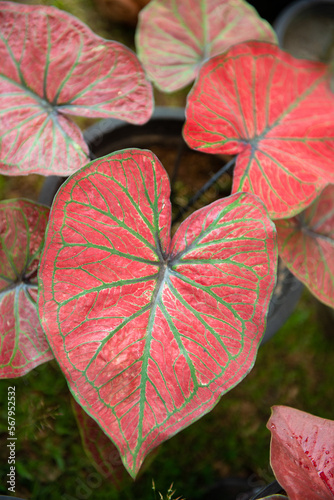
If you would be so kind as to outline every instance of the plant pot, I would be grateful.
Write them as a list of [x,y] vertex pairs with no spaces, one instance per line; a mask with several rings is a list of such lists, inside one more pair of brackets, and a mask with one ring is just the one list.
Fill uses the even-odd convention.
[[[188,189],[187,196],[192,197],[210,177],[217,172],[229,158],[221,155],[214,155],[192,150],[185,143],[182,136],[182,130],[184,122],[184,110],[180,108],[171,108],[157,107],[150,121],[144,125],[138,126],[114,119],[102,120],[85,131],[84,136],[94,157],[100,157],[112,152],[133,147],[152,150],[162,163],[170,176],[172,188],[172,201],[178,201],[174,186],[184,190]],[[266,342],[281,328],[293,311],[300,297],[303,286],[279,260],[277,282],[269,308],[266,331],[261,343]],[[63,177],[49,176],[43,186],[39,200],[43,204],[51,205],[54,196],[64,180]],[[231,186],[232,172],[228,172],[206,195],[205,204],[209,203],[230,193]]]
[[334,0],[298,0],[283,10],[274,23],[274,28],[277,34],[280,46],[298,58],[303,58],[327,63],[333,59],[334,55]]

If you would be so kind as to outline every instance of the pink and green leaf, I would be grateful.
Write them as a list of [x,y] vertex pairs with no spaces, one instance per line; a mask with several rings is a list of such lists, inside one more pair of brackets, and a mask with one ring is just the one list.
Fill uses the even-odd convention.
[[78,19],[54,7],[18,4],[10,2],[0,2],[0,172],[9,175],[34,173],[68,175],[78,169],[88,161],[88,150],[79,127],[68,118],[69,114],[95,118],[113,117],[140,124],[148,120],[152,112],[152,89],[145,77],[144,72],[135,54],[121,44],[103,39],[96,35]]
[[323,188],[334,180],[334,95],[330,89],[326,65],[297,59],[284,52],[272,44],[256,41],[236,45],[228,52],[212,59],[204,65],[188,98],[184,136],[190,147],[211,153],[238,154],[233,179],[233,192],[242,191],[254,193],[263,200],[272,218],[276,219],[290,217],[300,212],[315,199]]
[[24,200],[9,200],[0,203],[0,378],[12,378],[22,376],[40,364],[53,358],[52,354],[40,323],[36,305],[38,288],[37,279],[37,271],[44,240],[44,235],[49,213],[49,208]]
[[267,426],[271,433],[271,466],[279,483],[286,492],[290,500],[332,500],[334,493],[334,421],[323,419],[295,409],[283,406],[274,406]]
[[100,426],[88,415],[76,401],[72,397],[72,408],[77,421],[81,436],[83,445],[87,455],[97,470],[102,474],[104,478],[109,480],[119,488],[122,482],[127,480],[129,477],[123,465],[119,452],[108,436],[104,433]]
[[39,311],[50,345],[69,383],[72,393],[80,404],[98,423],[119,449],[124,465],[134,477],[146,455],[155,447],[212,409],[222,395],[243,379],[252,367],[265,326],[267,309],[275,281],[276,267],[275,228],[259,198],[242,192],[214,203],[194,213],[179,228],[172,240],[170,234],[171,219],[170,188],[167,174],[153,152],[138,150],[124,150],[94,161],[72,176],[59,191],[52,209],[40,271]]
[[317,298],[329,306],[334,307],[334,186],[330,185],[325,189],[311,206],[293,218],[276,221],[279,253],[283,261],[293,274],[308,287]]
[[140,12],[136,36],[137,53],[151,79],[160,90],[170,92],[175,91],[194,81],[200,67],[204,61],[213,56],[224,52],[233,45],[246,40],[260,40],[272,42],[276,42],[276,35],[268,23],[259,17],[254,8],[242,0],[152,0],[146,8]]

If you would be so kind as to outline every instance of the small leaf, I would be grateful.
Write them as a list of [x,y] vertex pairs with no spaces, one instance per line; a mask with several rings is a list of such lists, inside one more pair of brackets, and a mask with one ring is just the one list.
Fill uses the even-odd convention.
[[72,406],[78,425],[80,432],[84,448],[87,455],[97,470],[102,474],[104,478],[109,480],[119,488],[122,482],[129,478],[123,465],[119,452],[108,436],[103,432],[101,428],[82,408],[73,398],[71,398]]
[[26,200],[8,200],[0,203],[0,343],[0,378],[12,378],[22,376],[40,364],[53,358],[39,320],[36,303],[38,286],[37,281],[37,271],[41,252],[43,247],[45,230],[48,219],[49,209]]
[[276,226],[278,234],[278,240],[279,254],[286,265],[295,276],[306,285],[317,298],[329,306],[334,307],[334,186],[330,185],[325,189],[311,206],[293,218],[289,219],[276,221]]
[[252,195],[240,193],[214,203],[196,212],[181,224],[172,241],[170,237],[171,210],[169,180],[160,162],[151,152],[133,149],[117,152],[89,164],[70,178],[59,191],[53,205],[40,272],[39,311],[48,339],[76,399],[112,439],[120,451],[125,467],[134,476],[149,451],[212,409],[222,395],[243,379],[252,367],[264,329],[267,310],[275,280],[277,258],[274,226],[260,200]]
[[202,67],[197,81],[188,98],[184,136],[190,147],[211,153],[238,154],[233,179],[233,192],[242,191],[254,193],[263,200],[272,218],[286,218],[297,214],[313,201],[325,186],[334,181],[334,96],[330,90],[326,65],[295,59],[272,44],[254,41],[234,46],[229,52],[212,59]]
[[68,114],[90,117],[114,117],[138,124],[146,122],[152,114],[152,90],[145,78],[144,72],[135,54],[121,44],[105,40],[92,33],[90,29],[74,17],[54,7],[20,4],[9,2],[0,2],[0,124],[0,172],[9,175],[33,173],[68,175],[88,162],[88,149],[78,126],[68,118]]
[[323,419],[295,409],[283,406],[274,406],[267,426],[272,435],[271,442],[271,466],[279,483],[286,492],[290,500],[332,500],[334,492],[334,421]]
[[202,63],[209,58],[225,51],[234,44],[251,39],[276,42],[276,36],[270,25],[259,17],[253,7],[241,0],[152,0],[146,8],[141,11],[136,36],[137,53],[152,81],[163,91],[171,92],[180,89],[194,80]]

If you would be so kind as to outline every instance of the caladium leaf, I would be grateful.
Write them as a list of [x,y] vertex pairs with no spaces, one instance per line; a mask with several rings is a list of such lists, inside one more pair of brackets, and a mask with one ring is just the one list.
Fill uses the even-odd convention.
[[37,270],[44,241],[44,235],[50,209],[26,200],[8,200],[0,203],[0,345],[0,378],[12,378],[22,376],[40,364],[53,358],[39,320],[37,309]]
[[0,172],[9,175],[34,173],[68,175],[88,162],[88,149],[78,126],[68,118],[68,114],[90,117],[114,117],[138,124],[146,122],[152,114],[152,92],[151,87],[135,54],[120,43],[105,40],[96,35],[78,19],[54,7],[27,5],[0,1]]
[[328,500],[333,499],[334,491],[334,421],[323,419],[295,409],[283,406],[274,406],[267,426],[272,435],[271,442],[271,466],[279,483],[286,492],[290,500]]
[[329,87],[326,65],[296,59],[272,44],[254,41],[235,46],[228,52],[212,59],[202,67],[197,81],[188,98],[184,136],[190,147],[211,153],[238,154],[233,179],[233,192],[240,191],[252,192],[263,200],[272,218],[290,217],[301,211],[316,198],[319,192],[328,184],[334,181],[334,96]]
[[204,61],[213,56],[226,51],[229,47],[240,42],[254,39],[275,42],[277,37],[270,25],[259,17],[254,8],[242,0],[152,0],[146,8],[141,11],[136,34],[137,53],[149,76],[159,89],[169,92],[177,90],[192,82],[195,78],[201,65]]
[[276,221],[279,252],[282,259],[286,265],[295,276],[306,285],[317,298],[329,306],[334,307],[334,186],[330,185],[325,189],[311,206],[293,218]]
[[180,227],[171,241],[170,232],[171,220],[170,187],[167,173],[152,152],[133,149],[117,152],[89,164],[71,177],[60,190],[53,204],[40,271],[39,312],[49,342],[76,399],[111,438],[116,445],[130,474],[135,475],[147,453],[156,446],[212,409],[222,395],[239,382],[251,370],[264,329],[267,309],[275,280],[276,268],[275,229],[261,201],[253,195],[242,193],[218,201],[192,214]]
[[123,481],[129,478],[123,465],[119,452],[108,436],[103,432],[101,428],[82,408],[72,397],[72,406],[79,428],[84,448],[86,453],[97,470],[102,474],[104,478],[109,480],[116,486],[120,486]]

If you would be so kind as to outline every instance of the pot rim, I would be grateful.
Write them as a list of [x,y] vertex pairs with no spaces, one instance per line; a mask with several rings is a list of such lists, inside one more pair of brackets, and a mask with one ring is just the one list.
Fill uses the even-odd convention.
[[313,7],[318,7],[322,4],[323,5],[328,5],[333,6],[333,13],[334,11],[334,0],[297,0],[285,7],[273,23],[273,27],[275,31],[281,48],[284,48],[283,42],[286,33],[292,21],[302,13],[309,9]]

